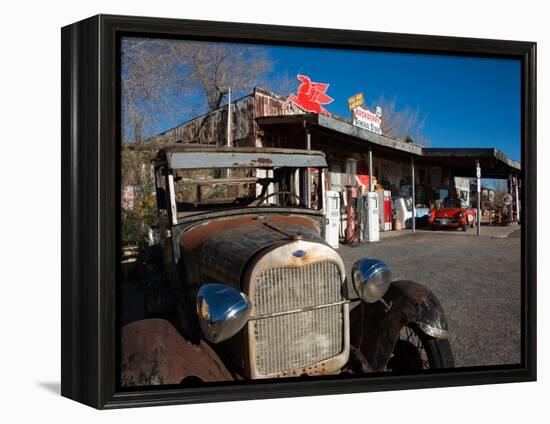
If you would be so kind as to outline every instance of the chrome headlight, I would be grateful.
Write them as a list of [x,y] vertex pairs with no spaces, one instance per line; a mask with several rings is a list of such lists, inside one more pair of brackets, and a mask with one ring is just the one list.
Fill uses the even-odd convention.
[[352,269],[352,277],[354,286],[361,299],[368,303],[373,303],[381,299],[388,289],[391,281],[391,272],[388,265],[376,259],[368,259],[362,258],[355,262]]
[[213,343],[217,343],[225,340],[231,337],[241,330],[248,320],[251,312],[251,304],[247,296],[228,286],[221,284],[206,284],[201,287],[197,296],[197,312],[201,329],[206,338]]

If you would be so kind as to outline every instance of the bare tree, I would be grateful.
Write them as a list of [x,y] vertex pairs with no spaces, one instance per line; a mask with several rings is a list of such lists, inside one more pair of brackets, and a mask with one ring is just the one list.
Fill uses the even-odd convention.
[[382,121],[381,126],[383,133],[425,146],[429,145],[430,141],[423,133],[423,130],[427,116],[421,114],[419,106],[415,110],[407,105],[400,110],[397,106],[397,98],[387,99],[383,96],[373,101],[373,109],[377,106],[382,107]]
[[134,142],[149,138],[160,128],[178,124],[191,114],[196,115],[219,108],[226,98],[230,86],[235,96],[247,94],[256,86],[266,83],[266,74],[273,66],[265,50],[252,46],[224,43],[195,42],[176,40],[143,39],[127,37],[122,40],[122,61],[121,65],[123,139]]
[[186,87],[177,72],[177,65],[169,44],[161,40],[133,38],[122,38],[121,59],[121,87],[123,140],[128,141],[139,141],[151,136],[162,120],[168,120],[176,114],[178,109],[177,100],[176,81],[178,85],[177,90],[182,92]]
[[154,191],[154,180],[151,174],[151,159],[161,145],[154,137],[161,129],[180,124],[188,117],[219,108],[226,98],[230,86],[235,96],[247,94],[256,86],[264,82],[264,77],[271,68],[271,63],[265,52],[254,47],[223,43],[214,43],[132,38],[123,38],[121,51],[122,127],[122,185],[131,187],[134,194],[134,209],[122,211],[123,243],[142,245],[146,237],[149,226],[156,222]]
[[290,75],[288,71],[280,72],[273,76],[270,81],[264,81],[263,87],[273,92],[273,93],[285,96],[291,93],[295,92],[298,83],[296,79],[296,75]]
[[256,86],[262,82],[265,75],[272,67],[271,61],[263,50],[251,46],[222,43],[187,42],[175,42],[172,46],[177,56],[182,60],[182,64],[185,68],[197,94],[204,96],[204,101],[208,111],[219,109],[227,95],[229,87],[235,96],[247,94]]

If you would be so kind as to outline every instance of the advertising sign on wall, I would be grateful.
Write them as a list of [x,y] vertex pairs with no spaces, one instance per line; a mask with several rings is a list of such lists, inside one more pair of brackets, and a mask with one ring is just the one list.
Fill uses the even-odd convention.
[[363,105],[364,103],[364,98],[363,93],[359,93],[355,95],[348,98],[348,105],[350,110],[352,110]]
[[353,125],[355,125],[362,128],[378,134],[382,134],[381,125],[381,111],[378,113],[374,113],[362,107],[356,107],[353,111]]

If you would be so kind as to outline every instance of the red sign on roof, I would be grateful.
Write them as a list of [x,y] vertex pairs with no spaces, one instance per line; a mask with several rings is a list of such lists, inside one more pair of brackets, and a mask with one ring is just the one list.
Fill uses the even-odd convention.
[[301,83],[297,90],[297,94],[290,94],[283,106],[284,109],[289,105],[295,109],[298,107],[308,112],[313,112],[330,116],[330,113],[322,106],[332,102],[333,98],[325,94],[330,84],[312,82],[308,76],[298,74],[297,78]]

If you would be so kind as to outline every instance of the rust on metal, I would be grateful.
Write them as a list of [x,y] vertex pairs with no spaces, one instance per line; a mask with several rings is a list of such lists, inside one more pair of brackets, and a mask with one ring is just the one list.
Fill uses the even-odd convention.
[[211,348],[202,341],[197,345],[193,345],[184,339],[168,321],[160,319],[144,319],[146,320],[135,321],[122,327],[121,336],[121,383],[122,387],[155,385],[184,384],[186,379],[199,380],[206,382],[232,381],[234,378]]
[[180,245],[188,284],[191,289],[196,288],[204,281],[225,283],[240,290],[243,274],[249,260],[260,251],[283,244],[291,242],[293,234],[302,234],[306,239],[317,242],[324,243],[320,236],[320,229],[315,220],[304,216],[276,214],[266,215],[261,219],[257,219],[257,215],[250,214],[242,216],[218,219],[196,225],[183,233],[180,237]]
[[350,317],[352,331],[350,335],[352,345],[357,346],[365,356],[369,364],[374,371],[384,371],[393,351],[401,329],[409,323],[415,323],[425,332],[431,336],[441,338],[445,338],[447,334],[447,322],[442,308],[438,300],[428,288],[412,281],[394,281],[384,297],[387,303],[391,303],[391,308],[386,312],[384,305],[380,302],[367,305],[362,303],[351,311]]
[[[289,228],[303,227],[306,231],[315,232],[319,231],[315,221],[309,218],[301,216],[275,215],[264,216],[260,219],[255,215],[247,215],[209,221],[195,226],[183,233],[181,237],[180,242],[183,248],[188,251],[194,250],[209,238],[226,230],[246,228],[248,230],[241,234],[241,237],[253,235],[255,231],[262,227],[270,227],[279,224],[288,229]],[[295,234],[303,237],[303,234]]]

